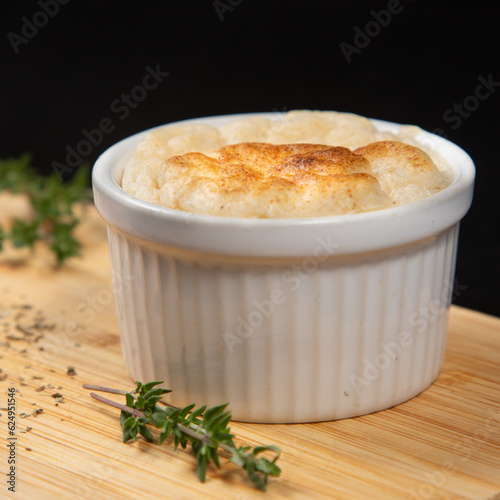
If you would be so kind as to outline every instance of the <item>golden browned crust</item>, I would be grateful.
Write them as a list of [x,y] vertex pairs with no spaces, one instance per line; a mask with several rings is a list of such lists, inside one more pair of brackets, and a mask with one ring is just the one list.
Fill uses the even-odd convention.
[[328,175],[337,174],[347,174],[355,172],[370,172],[370,164],[366,159],[344,147],[335,147],[316,144],[291,144],[277,145],[253,142],[255,143],[242,143],[228,146],[221,148],[211,156],[218,159],[224,164],[242,163],[258,170],[265,172],[269,175],[287,177],[306,172]]
[[204,214],[247,217],[300,217],[333,215],[374,210],[390,206],[390,200],[381,189],[378,180],[372,175],[369,161],[361,155],[355,153],[346,148],[312,144],[295,144],[277,145],[262,143],[242,143],[224,147],[209,156],[201,153],[190,153],[168,159],[164,164],[158,178],[160,188],[159,203],[169,207]]

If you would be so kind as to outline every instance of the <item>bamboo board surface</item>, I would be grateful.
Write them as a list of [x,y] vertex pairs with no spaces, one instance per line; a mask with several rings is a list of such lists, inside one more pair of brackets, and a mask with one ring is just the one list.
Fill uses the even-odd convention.
[[[0,407],[7,407],[7,388],[16,388],[16,493],[8,492],[6,479],[0,485],[0,498],[37,499],[120,499],[153,498],[186,499],[208,498],[244,500],[253,499],[500,499],[500,319],[452,306],[445,366],[437,381],[421,395],[392,409],[358,418],[314,424],[274,425],[231,423],[238,444],[264,445],[275,444],[282,449],[280,478],[271,479],[266,493],[257,491],[238,467],[222,459],[223,469],[208,468],[206,484],[198,482],[192,453],[164,444],[158,447],[139,440],[134,444],[122,444],[118,411],[91,399],[81,384],[90,383],[131,390],[134,386],[123,364],[112,296],[105,226],[92,207],[78,233],[85,242],[82,259],[73,259],[64,269],[54,270],[51,256],[41,247],[34,255],[7,249],[0,257]],[[7,473],[7,411],[0,410],[0,434],[2,441],[0,472]],[[11,215],[24,207],[0,199],[3,216]]]

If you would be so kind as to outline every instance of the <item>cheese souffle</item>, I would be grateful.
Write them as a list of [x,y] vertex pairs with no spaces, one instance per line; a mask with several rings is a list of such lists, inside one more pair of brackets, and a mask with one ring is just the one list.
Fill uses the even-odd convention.
[[[163,380],[172,391],[165,401],[180,408],[192,403],[216,406],[228,402],[234,420],[265,423],[317,422],[353,417],[393,407],[426,390],[437,377],[443,364],[460,221],[471,206],[475,170],[471,158],[451,141],[413,127],[341,113],[299,112],[202,117],[141,132],[118,142],[99,156],[92,173],[95,206],[106,222],[112,270],[117,317],[124,360],[132,380]],[[432,321],[414,321],[417,312],[426,310],[435,305]]]
[[257,116],[240,119],[218,127],[205,124],[187,124],[154,129],[139,144],[126,164],[122,179],[122,189],[143,200],[170,208],[199,214],[249,218],[280,218],[317,217],[373,211],[414,202],[437,193],[450,183],[448,166],[437,153],[418,143],[414,137],[422,130],[413,126],[403,126],[398,134],[377,130],[371,120],[354,114],[322,111],[290,111],[277,121]]

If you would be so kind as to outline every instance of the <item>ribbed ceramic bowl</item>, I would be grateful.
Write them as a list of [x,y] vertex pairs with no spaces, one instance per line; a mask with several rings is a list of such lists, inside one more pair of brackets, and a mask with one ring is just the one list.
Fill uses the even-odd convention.
[[[173,390],[169,402],[178,406],[192,403],[212,405],[229,402],[235,420],[254,422],[307,422],[345,418],[386,409],[412,398],[427,388],[438,377],[444,357],[449,307],[452,293],[459,223],[471,205],[475,169],[472,160],[461,148],[438,136],[423,132],[418,139],[447,158],[455,178],[450,186],[434,196],[409,205],[361,214],[301,219],[245,219],[198,215],[157,206],[128,195],[120,186],[124,163],[147,131],[121,141],[102,154],[93,170],[94,203],[107,224],[118,320],[124,357],[132,379],[141,381],[162,380]],[[232,115],[194,120],[219,125],[243,116]],[[397,131],[399,125],[374,120],[379,129]],[[260,115],[276,119],[277,113]]]

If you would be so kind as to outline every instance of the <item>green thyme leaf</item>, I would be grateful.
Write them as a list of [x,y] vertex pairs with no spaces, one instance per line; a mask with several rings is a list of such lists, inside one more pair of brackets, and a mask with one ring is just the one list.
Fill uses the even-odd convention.
[[143,437],[149,442],[154,442],[154,438],[152,434],[146,426],[144,425],[145,426],[141,426],[140,432]]
[[25,221],[17,218],[13,219],[10,234],[10,239],[12,243],[16,248],[27,247],[33,248],[35,243],[39,239],[38,230],[39,224],[33,221]]
[[126,396],[126,402],[127,406],[131,407],[132,408],[134,404],[134,398],[131,393],[127,393]]
[[76,202],[91,201],[91,192],[89,188],[89,168],[85,165],[81,166],[70,181],[63,183],[59,181],[55,174],[47,177],[38,174],[31,166],[31,155],[25,154],[18,158],[0,159],[0,190],[6,190],[13,193],[26,195],[30,203],[32,214],[27,220],[14,219],[11,224],[10,231],[0,228],[0,251],[2,247],[1,242],[9,240],[15,248],[28,247],[33,249],[36,242],[41,241],[47,244],[56,258],[57,263],[60,267],[67,259],[79,255],[81,245],[74,235],[74,230],[80,221],[74,213],[74,206]]
[[205,482],[206,474],[207,462],[207,458],[206,454],[202,452],[203,448],[202,446],[199,451],[196,455],[197,463],[197,470],[198,476],[201,482]]
[[30,180],[37,176],[30,166],[32,159],[30,154],[27,153],[17,158],[0,159],[0,190],[7,190],[13,193],[20,193],[26,190]]
[[123,411],[122,411],[120,415],[120,421],[123,433],[123,442],[126,443],[130,440],[132,439],[132,437],[130,431],[130,426],[126,423],[129,418],[129,414]]

